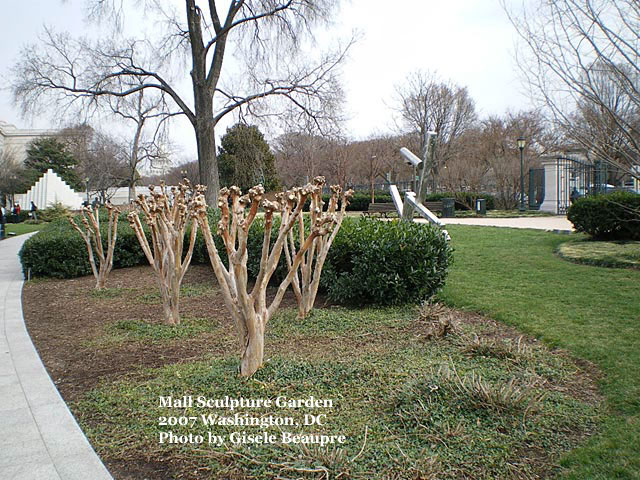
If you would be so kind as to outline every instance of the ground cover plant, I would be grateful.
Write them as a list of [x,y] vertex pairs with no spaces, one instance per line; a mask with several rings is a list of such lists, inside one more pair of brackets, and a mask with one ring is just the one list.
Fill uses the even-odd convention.
[[[286,295],[282,312],[273,319],[265,347],[266,365],[248,380],[238,376],[233,329],[208,266],[191,266],[183,285],[192,295],[183,297],[184,326],[167,326],[158,321],[161,303],[141,300],[155,282],[149,266],[113,271],[108,289],[95,293],[90,277],[31,281],[25,288],[25,314],[31,334],[50,373],[92,443],[117,480],[182,478],[187,479],[312,478],[392,479],[441,478],[533,478],[557,472],[557,458],[596,429],[601,412],[592,369],[484,317],[439,306],[409,306],[348,309],[329,305],[317,309],[306,319],[298,319],[294,295]],[[159,406],[159,395],[179,397],[192,393],[209,397],[308,398],[332,398],[325,427],[304,428],[305,432],[345,435],[348,439],[341,445],[254,445],[251,449],[238,445],[188,445],[159,443],[159,433],[170,430],[176,434],[229,434],[232,427],[160,426],[159,417],[175,415],[177,410]],[[287,412],[299,421],[318,410],[303,408]],[[224,413],[195,407],[179,410],[189,415]],[[233,429],[253,433],[260,429],[250,426]],[[281,436],[278,426],[268,429]],[[252,412],[278,415],[274,411]]]
[[573,262],[604,267],[621,268],[640,268],[640,241],[620,241],[616,242],[598,241],[589,241],[581,239],[575,241],[565,242],[558,247],[557,252],[560,257]]
[[566,349],[574,355],[594,363],[604,372],[599,385],[606,396],[605,413],[600,433],[564,458],[560,464],[566,469],[562,479],[640,479],[640,349],[638,285],[640,281],[640,272],[629,269],[614,269],[568,263],[552,254],[568,237],[540,231],[476,227],[448,226],[456,253],[456,260],[443,293],[445,301],[456,307],[478,311],[537,336],[550,345]]

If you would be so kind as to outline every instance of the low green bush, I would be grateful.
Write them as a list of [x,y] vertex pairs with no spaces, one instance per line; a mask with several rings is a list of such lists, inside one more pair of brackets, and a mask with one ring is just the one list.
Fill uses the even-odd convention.
[[[421,300],[430,297],[443,286],[451,258],[451,250],[440,229],[425,225],[364,219],[345,218],[342,227],[331,248],[324,267],[320,288],[334,301],[347,304],[397,304]],[[52,222],[40,232],[27,240],[20,251],[24,274],[30,269],[33,276],[68,278],[91,274],[85,244],[66,219]],[[128,223],[120,222],[114,256],[114,269],[141,265],[147,262],[134,232]],[[250,230],[247,265],[249,277],[254,280],[259,270],[264,230],[263,219],[257,219]],[[209,264],[209,258],[203,238],[198,233],[192,263]],[[272,284],[277,285],[286,275],[285,256],[283,252],[278,267],[272,278]],[[228,264],[221,237],[214,234],[214,241],[224,263]],[[210,210],[210,226],[217,229],[218,214]],[[277,235],[279,223],[275,219],[272,231],[272,243]],[[106,231],[106,221],[102,225]]]
[[435,226],[397,221],[387,222],[366,218],[354,219],[345,219],[341,230],[329,252],[323,273],[322,284],[331,299],[340,303],[361,305],[368,304],[388,305],[415,302],[429,298],[443,287],[452,257],[452,250],[442,231]]
[[70,210],[61,203],[56,203],[51,206],[43,210],[39,210],[37,213],[38,220],[46,222],[51,222],[57,220],[66,218],[70,214]]
[[596,240],[640,240],[640,195],[628,192],[612,192],[614,193],[579,198],[570,206],[567,217],[573,224],[576,231],[586,233]]
[[12,214],[7,215],[7,223],[11,223],[13,224],[17,223],[21,223],[25,221],[29,218],[29,214],[30,212],[22,210],[21,210],[19,214],[15,214],[11,213]]

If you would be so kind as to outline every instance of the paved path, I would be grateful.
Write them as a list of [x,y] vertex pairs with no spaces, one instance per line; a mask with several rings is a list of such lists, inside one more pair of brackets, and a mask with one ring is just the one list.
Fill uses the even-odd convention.
[[504,218],[440,218],[445,225],[455,224],[517,228],[525,228],[546,230],[553,231],[569,232],[573,231],[573,226],[571,222],[567,220],[566,216],[542,216],[538,217],[526,217]]
[[17,254],[26,236],[21,236],[0,241],[0,480],[112,480],[111,476],[93,450],[48,375],[33,345],[25,327],[22,311],[21,295],[23,282],[20,263]]

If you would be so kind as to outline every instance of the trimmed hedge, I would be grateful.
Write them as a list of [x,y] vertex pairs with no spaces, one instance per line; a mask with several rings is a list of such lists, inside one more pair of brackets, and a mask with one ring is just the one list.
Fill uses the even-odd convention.
[[[451,249],[440,230],[428,225],[398,222],[385,222],[368,218],[345,218],[324,265],[321,288],[334,302],[350,304],[397,304],[423,300],[435,294],[444,284],[451,258]],[[83,240],[65,219],[48,224],[42,231],[27,240],[20,251],[24,274],[31,268],[31,276],[68,278],[92,274]],[[147,264],[134,232],[126,222],[120,222],[114,257],[114,269]],[[258,218],[251,228],[248,243],[248,274],[253,280],[258,274],[265,223]],[[192,263],[210,264],[203,237],[199,234],[196,241]],[[283,279],[286,272],[284,252],[272,279],[275,286]],[[210,210],[210,224],[215,230],[219,215]],[[216,246],[220,252],[225,251],[219,235],[214,235]],[[277,234],[280,219],[275,219],[272,232],[272,242]],[[226,265],[224,252],[222,258]],[[106,221],[102,224],[106,230]]]
[[439,228],[429,225],[396,221],[385,222],[367,218],[346,219],[329,252],[323,273],[322,284],[333,301],[349,304],[373,304],[390,305],[427,300],[443,287],[452,257],[452,250],[443,233]]
[[30,212],[29,211],[21,210],[19,214],[17,215],[16,215],[12,213],[8,215],[7,216],[7,223],[13,223],[11,224],[21,223],[25,221],[30,218],[29,216]]
[[614,192],[612,193],[579,198],[570,206],[567,217],[573,224],[576,231],[586,233],[596,240],[640,240],[640,195],[629,192]]

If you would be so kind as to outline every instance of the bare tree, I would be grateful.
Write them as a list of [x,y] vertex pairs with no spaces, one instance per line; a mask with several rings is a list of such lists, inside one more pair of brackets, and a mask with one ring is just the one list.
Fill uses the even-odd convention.
[[477,154],[489,168],[489,172],[495,185],[497,207],[511,209],[517,207],[520,191],[520,158],[516,139],[522,136],[527,139],[524,155],[524,168],[526,173],[536,159],[547,151],[549,140],[546,135],[542,117],[535,112],[522,112],[514,114],[508,114],[503,117],[492,116],[482,122],[482,129],[476,145]]
[[14,194],[25,192],[29,186],[28,177],[22,162],[18,161],[18,157],[14,151],[6,146],[0,153],[0,171],[3,173],[0,176],[0,204],[5,205],[7,199],[11,206],[15,206],[14,198]]
[[482,142],[486,141],[485,133],[480,126],[467,130],[458,140],[460,145],[441,171],[440,178],[442,187],[447,191],[453,193],[456,199],[472,211],[477,197],[467,195],[467,193],[479,193],[487,190],[491,168],[491,164],[489,160],[489,152],[479,147]]
[[[168,153],[164,147],[167,143],[167,119],[173,115],[168,113],[169,109],[163,92],[146,91],[142,89],[125,97],[106,97],[110,111],[135,126],[133,130],[133,136],[129,143],[126,153],[128,197],[129,202],[135,201],[135,188],[140,178],[139,168],[146,163],[153,168],[154,163],[162,163],[167,161]],[[147,131],[149,127],[153,130],[150,135]]]
[[[191,261],[196,238],[198,225],[193,216],[195,194],[201,195],[201,190],[193,191],[190,182],[186,181],[177,187],[171,187],[170,197],[165,191],[165,187],[162,183],[158,192],[153,185],[149,187],[150,196],[140,195],[136,202],[150,231],[151,241],[150,246],[137,211],[129,212],[128,219],[148,260],[156,275],[163,302],[164,323],[175,326],[180,323],[179,309],[180,287]],[[185,233],[190,227],[187,251],[183,254]]]
[[535,98],[550,110],[558,127],[590,154],[611,164],[637,178],[633,168],[640,160],[640,3],[635,0],[540,0],[519,12],[510,9],[503,5],[522,40],[523,45],[518,60],[526,82]]
[[[405,129],[417,135],[420,140],[420,157],[424,162],[424,168],[428,168],[427,174],[432,178],[432,190],[436,189],[439,170],[445,166],[455,150],[459,136],[475,124],[477,117],[475,111],[475,104],[469,95],[467,89],[439,79],[435,73],[418,71],[409,75],[405,84],[396,87],[398,110]],[[429,131],[435,131],[438,135],[433,165],[427,164],[427,143]]]
[[[115,244],[117,239],[118,219],[119,210],[107,202],[108,218],[106,252],[103,243],[103,239],[100,224],[100,216],[98,210],[94,210],[89,206],[83,208],[81,221],[82,227],[78,225],[74,218],[70,216],[69,221],[73,227],[82,237],[86,245],[88,253],[88,257],[94,277],[96,278],[96,289],[100,290],[104,288],[109,274],[113,267],[113,259]],[[99,258],[97,267],[95,257]]]
[[[314,236],[311,245],[303,254],[300,264],[300,274],[295,270],[291,284],[298,303],[298,318],[305,318],[311,313],[316,299],[323,267],[329,250],[341,226],[349,200],[353,193],[352,189],[345,192],[339,184],[331,186],[332,193],[326,211],[323,211],[322,188],[325,184],[325,178],[320,176],[314,179],[314,186],[319,187],[314,189],[310,196],[310,223],[312,227],[319,225],[325,225],[326,234]],[[285,245],[285,256],[290,272],[294,267],[294,262],[297,256],[297,248],[307,244],[306,236],[305,220],[303,215],[299,214],[297,236],[293,234],[295,229],[290,230]]]
[[[303,188],[298,188],[278,194],[275,202],[264,199],[264,188],[260,185],[254,187],[244,196],[238,187],[221,188],[218,206],[222,213],[217,230],[224,243],[228,260],[228,269],[223,263],[214,242],[206,213],[206,201],[203,195],[199,196],[195,204],[197,218],[203,234],[213,269],[220,285],[225,304],[235,324],[243,353],[240,368],[241,375],[250,376],[262,365],[264,353],[264,337],[266,326],[275,313],[307,250],[313,245],[316,238],[328,234],[336,220],[335,216],[324,216],[311,226],[310,232],[291,260],[287,276],[282,280],[271,302],[267,304],[267,286],[277,267],[280,256],[290,231],[297,222],[307,198],[320,190],[319,186],[309,184]],[[259,207],[264,208],[264,237],[259,270],[253,287],[249,290],[247,268],[249,231],[257,215]],[[275,212],[280,212],[280,222],[276,239],[272,243],[271,236]]]
[[[58,93],[57,99],[91,105],[102,97],[125,97],[147,89],[154,89],[163,93],[176,107],[175,113],[184,115],[192,125],[196,137],[201,182],[208,187],[206,195],[211,204],[217,199],[219,187],[215,140],[215,128],[222,118],[233,112],[243,115],[268,115],[263,102],[270,98],[285,99],[300,112],[318,125],[331,120],[339,85],[335,74],[351,43],[344,49],[323,56],[313,65],[301,60],[301,44],[316,22],[328,20],[337,0],[233,0],[229,2],[184,0],[184,15],[168,12],[159,2],[154,4],[168,33],[157,38],[150,37],[128,40],[118,38],[93,42],[47,31],[42,44],[25,48],[21,60],[15,67],[14,81],[12,87],[15,99],[27,110],[32,109],[45,94]],[[171,74],[172,60],[182,54],[191,62],[192,99],[181,92]],[[222,81],[223,63],[227,53],[234,50],[246,66],[241,82],[229,88]],[[114,0],[91,0],[95,14],[105,16],[109,13],[117,17],[122,11],[123,2]]]

